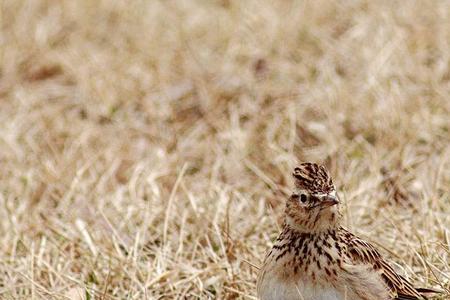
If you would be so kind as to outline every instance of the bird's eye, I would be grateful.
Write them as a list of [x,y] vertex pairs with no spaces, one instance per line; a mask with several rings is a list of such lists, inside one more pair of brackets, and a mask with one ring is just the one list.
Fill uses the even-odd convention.
[[307,200],[307,196],[304,194],[303,193],[300,197],[300,201],[303,203],[305,203]]

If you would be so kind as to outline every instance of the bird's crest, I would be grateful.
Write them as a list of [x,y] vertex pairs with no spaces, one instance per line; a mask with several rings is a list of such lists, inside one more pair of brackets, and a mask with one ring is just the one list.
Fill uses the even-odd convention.
[[327,170],[324,166],[313,163],[303,163],[294,169],[293,177],[295,178],[295,184],[297,188],[303,189],[311,192],[312,193],[328,193],[334,190],[332,179]]

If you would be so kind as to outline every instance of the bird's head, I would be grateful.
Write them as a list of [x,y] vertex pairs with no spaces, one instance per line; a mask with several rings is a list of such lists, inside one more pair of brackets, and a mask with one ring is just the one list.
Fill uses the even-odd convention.
[[329,173],[325,167],[314,163],[303,163],[295,168],[293,175],[295,182],[295,191],[287,201],[286,206],[286,223],[294,229],[303,232],[312,233],[324,231],[338,227],[341,217],[339,206],[340,201]]

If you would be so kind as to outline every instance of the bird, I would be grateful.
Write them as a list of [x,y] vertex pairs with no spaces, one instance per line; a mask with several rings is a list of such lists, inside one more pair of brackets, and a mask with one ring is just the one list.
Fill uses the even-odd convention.
[[264,300],[395,300],[427,299],[424,294],[435,290],[416,288],[406,279],[396,272],[373,245],[350,232],[341,225],[342,215],[340,208],[341,201],[329,172],[323,165],[307,162],[295,168],[293,174],[295,185],[294,193],[286,200],[284,224],[282,230],[272,248],[267,254],[259,271],[257,282],[257,294],[259,299]]

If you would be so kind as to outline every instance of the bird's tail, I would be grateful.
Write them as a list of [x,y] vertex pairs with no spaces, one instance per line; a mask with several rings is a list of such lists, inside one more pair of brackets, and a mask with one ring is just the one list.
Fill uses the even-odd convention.
[[427,288],[415,288],[417,292],[421,294],[426,299],[428,299],[428,297],[438,294],[442,294],[444,292],[439,290]]

